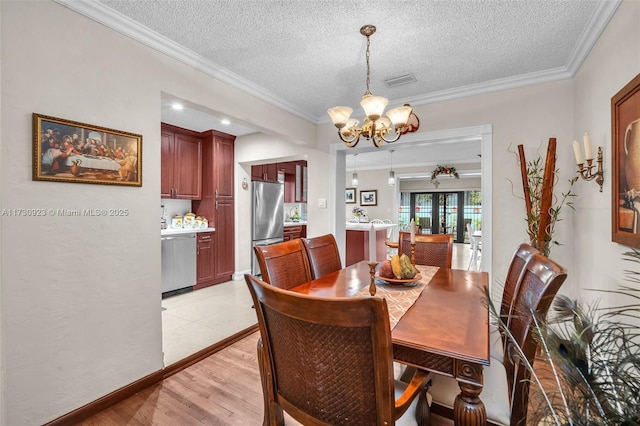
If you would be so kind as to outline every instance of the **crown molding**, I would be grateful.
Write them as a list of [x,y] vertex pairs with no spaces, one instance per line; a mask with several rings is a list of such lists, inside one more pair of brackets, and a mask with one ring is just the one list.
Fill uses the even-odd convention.
[[[69,0],[53,0],[58,3],[139,42],[171,57],[191,67],[215,78],[233,87],[316,125],[323,125],[331,122],[327,114],[317,117],[305,112],[299,107],[284,100],[277,95],[245,79],[189,50],[156,32],[142,26],[137,22],[97,1]],[[566,66],[531,73],[433,92],[425,95],[406,98],[401,100],[390,101],[390,106],[409,103],[414,106],[440,102],[478,95],[567,79],[574,76],[623,0],[608,0],[599,3],[574,50],[571,54]]]
[[316,118],[304,112],[301,108],[282,99],[275,94],[257,85],[206,59],[192,51],[176,43],[162,35],[141,25],[137,22],[97,1],[69,0],[54,0],[55,2],[110,28],[145,45],[169,56],[193,68],[219,80],[237,89],[312,123],[317,124]]
[[599,2],[588,24],[585,28],[578,42],[567,63],[567,68],[573,77],[584,61],[622,2],[622,0],[607,0],[609,1]]

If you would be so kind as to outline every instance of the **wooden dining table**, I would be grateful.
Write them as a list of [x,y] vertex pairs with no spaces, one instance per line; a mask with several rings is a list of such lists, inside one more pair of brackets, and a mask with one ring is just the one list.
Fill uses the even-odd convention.
[[[391,321],[394,360],[414,367],[455,378],[459,384],[460,392],[454,404],[454,424],[459,425],[485,425],[487,420],[485,408],[480,397],[483,386],[483,367],[489,364],[489,313],[486,301],[486,291],[488,287],[488,274],[484,272],[439,268],[416,265],[417,269],[425,272],[424,287],[411,301],[409,306],[395,306],[407,303],[403,293],[408,289],[402,285],[376,284],[376,296],[386,298],[391,318],[394,311],[398,316],[395,321]],[[291,290],[301,293],[325,297],[351,297],[368,294],[371,281],[370,267],[365,260],[296,287]]]

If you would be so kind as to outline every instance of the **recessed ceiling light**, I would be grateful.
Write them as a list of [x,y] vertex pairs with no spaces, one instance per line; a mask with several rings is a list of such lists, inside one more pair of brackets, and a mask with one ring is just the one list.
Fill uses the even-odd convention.
[[184,108],[182,104],[177,103],[173,103],[172,106],[173,109],[178,110],[183,110]]
[[222,119],[221,122],[221,124],[225,125],[229,125],[231,123],[230,120],[226,119]]

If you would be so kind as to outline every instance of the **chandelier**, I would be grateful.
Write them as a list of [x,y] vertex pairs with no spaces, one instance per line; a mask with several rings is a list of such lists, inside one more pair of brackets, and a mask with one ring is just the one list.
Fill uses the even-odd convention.
[[[370,91],[370,36],[375,33],[376,27],[372,25],[364,25],[359,31],[367,38],[366,57],[366,64],[367,68],[366,79],[366,91],[363,96],[360,103],[366,115],[362,127],[358,128],[359,120],[349,118],[354,110],[347,106],[338,106],[331,108],[327,111],[338,130],[339,138],[349,147],[355,147],[359,141],[361,136],[372,141],[376,147],[380,147],[384,141],[389,143],[397,141],[402,134],[406,133],[406,129],[412,110],[411,106],[407,104],[391,109],[386,112],[387,117],[381,117],[388,103],[388,99],[381,96],[374,96]],[[389,137],[392,127],[395,134]]]

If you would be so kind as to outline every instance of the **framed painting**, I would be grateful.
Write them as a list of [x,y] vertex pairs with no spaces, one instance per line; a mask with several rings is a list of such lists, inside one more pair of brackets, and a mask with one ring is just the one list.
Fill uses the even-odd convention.
[[365,190],[361,191],[360,192],[360,205],[363,206],[376,206],[377,204],[377,190],[371,190],[363,191]]
[[611,99],[612,121],[612,168],[612,241],[640,249],[640,73],[617,93]]
[[142,186],[142,135],[135,134],[88,124],[33,113],[33,180],[46,181],[135,186]]
[[356,189],[354,188],[346,188],[345,193],[345,200],[346,204],[355,204],[356,202]]

